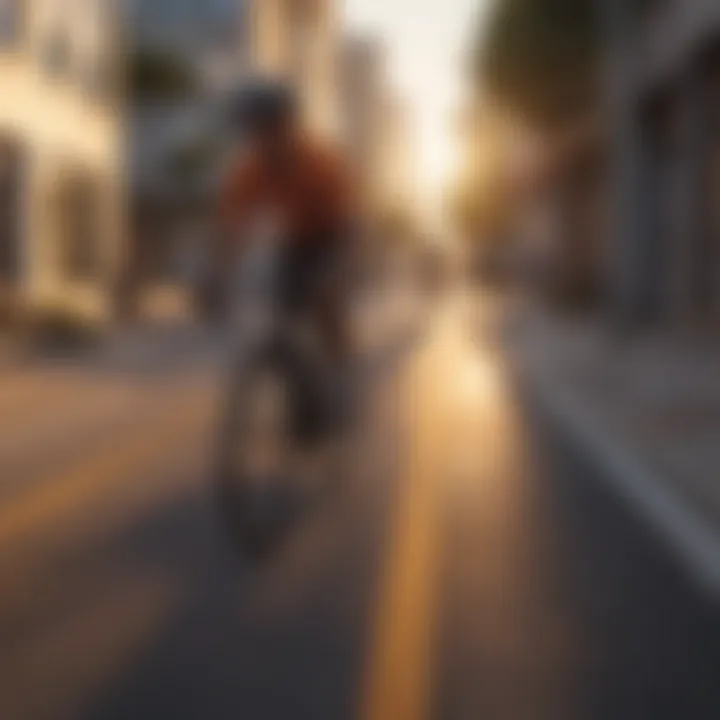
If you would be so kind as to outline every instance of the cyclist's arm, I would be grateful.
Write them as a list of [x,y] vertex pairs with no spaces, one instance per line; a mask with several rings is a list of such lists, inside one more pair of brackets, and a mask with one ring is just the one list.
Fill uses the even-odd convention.
[[207,313],[214,316],[223,315],[225,310],[227,295],[230,289],[231,278],[243,243],[243,237],[253,205],[256,184],[253,170],[245,160],[233,166],[221,186],[217,205],[215,209],[214,227],[209,241],[206,270],[202,281],[201,294]]
[[251,215],[256,207],[260,191],[260,178],[255,163],[249,158],[243,158],[232,167],[221,188],[219,202],[213,252],[217,263],[223,266],[233,263],[244,244],[244,235]]

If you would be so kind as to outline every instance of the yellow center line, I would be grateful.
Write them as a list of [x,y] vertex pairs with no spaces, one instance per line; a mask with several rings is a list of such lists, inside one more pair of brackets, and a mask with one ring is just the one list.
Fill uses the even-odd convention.
[[443,399],[437,382],[431,382],[443,363],[437,352],[431,351],[418,358],[410,370],[404,397],[410,418],[407,464],[402,478],[396,516],[381,581],[360,711],[360,720],[423,720],[429,716],[432,702],[433,669],[432,664],[436,602],[439,541],[439,521],[437,505],[437,477],[441,469],[445,436],[451,429],[443,420]]

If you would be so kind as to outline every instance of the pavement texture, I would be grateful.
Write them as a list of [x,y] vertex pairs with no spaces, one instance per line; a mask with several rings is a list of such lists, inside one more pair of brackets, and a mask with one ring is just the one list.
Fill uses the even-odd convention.
[[[561,421],[575,431],[579,425],[593,426],[584,435],[594,435],[595,452],[605,455],[615,474],[627,475],[627,484],[644,485],[642,492],[666,532],[675,536],[689,558],[720,592],[720,468],[720,372],[718,366],[720,347],[710,342],[704,343],[665,335],[622,339],[612,338],[598,322],[563,319],[538,308],[524,307],[510,315],[506,336],[518,369],[545,404],[564,416]],[[703,535],[702,539],[684,538],[685,535]]]
[[0,469],[0,716],[5,720],[199,719],[299,720],[474,720],[718,718],[720,711],[716,669],[720,660],[720,617],[715,599],[702,593],[648,527],[607,488],[598,470],[524,403],[492,332],[477,334],[467,297],[453,295],[426,312],[425,332],[411,342],[376,342],[362,361],[363,412],[344,472],[306,513],[268,564],[250,564],[234,553],[217,515],[208,467],[220,383],[216,356],[185,351],[193,361],[172,363],[166,372],[81,367],[19,368],[0,378]]

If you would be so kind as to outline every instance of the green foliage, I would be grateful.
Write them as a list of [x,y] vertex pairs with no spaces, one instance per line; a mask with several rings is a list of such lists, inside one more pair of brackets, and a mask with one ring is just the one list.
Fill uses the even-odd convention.
[[598,94],[600,24],[597,0],[495,0],[495,5],[488,24],[478,36],[473,59],[475,78],[482,90],[494,100],[539,127],[552,127],[586,111],[596,102]]
[[129,89],[132,98],[138,101],[157,101],[164,102],[181,100],[193,95],[199,90],[200,84],[199,79],[192,65],[182,57],[157,51],[141,50],[134,55],[130,64]]
[[193,181],[207,174],[214,166],[220,154],[220,147],[209,138],[202,138],[178,147],[168,160],[168,170],[178,179]]

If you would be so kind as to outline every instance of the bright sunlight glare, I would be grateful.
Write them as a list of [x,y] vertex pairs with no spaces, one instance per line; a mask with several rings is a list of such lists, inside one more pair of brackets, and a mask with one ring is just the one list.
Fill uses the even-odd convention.
[[428,201],[436,200],[455,165],[456,151],[453,139],[453,114],[462,99],[464,52],[477,25],[478,15],[486,8],[487,0],[345,0],[347,20],[352,29],[376,33],[382,37],[389,51],[391,77],[411,103],[417,123],[422,191]]

